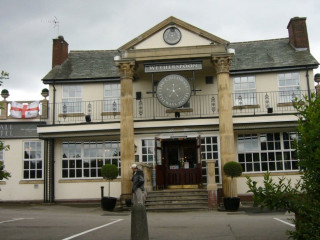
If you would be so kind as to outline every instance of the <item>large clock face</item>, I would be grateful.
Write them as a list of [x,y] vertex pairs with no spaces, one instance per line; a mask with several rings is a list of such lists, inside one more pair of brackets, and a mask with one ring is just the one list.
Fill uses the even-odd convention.
[[171,74],[161,79],[159,83],[158,84],[156,94],[157,92],[157,97],[160,103],[166,107],[171,108],[178,108],[182,106],[187,103],[190,98],[191,94],[191,88],[189,82],[183,77],[179,75],[175,74]]
[[172,45],[177,44],[181,39],[181,33],[179,29],[175,27],[171,27],[167,29],[166,29],[163,35],[163,38],[166,43]]

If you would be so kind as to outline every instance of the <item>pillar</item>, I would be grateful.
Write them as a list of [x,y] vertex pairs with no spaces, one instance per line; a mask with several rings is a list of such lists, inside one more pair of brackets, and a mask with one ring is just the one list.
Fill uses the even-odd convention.
[[218,206],[217,185],[216,183],[215,176],[215,166],[216,160],[206,160],[207,170],[207,182],[208,200],[208,205],[210,209],[219,207]]
[[[220,142],[220,146],[221,166],[223,169],[224,164],[230,161],[235,161],[235,155],[234,132],[233,128],[232,107],[232,99],[231,94],[229,72],[229,68],[232,62],[232,55],[224,55],[222,56],[215,56],[212,58],[217,75],[218,88],[219,108],[219,124]],[[223,193],[225,197],[230,197],[230,187],[231,179],[224,174],[222,169],[222,181]]]
[[131,165],[134,161],[134,133],[133,110],[133,98],[132,94],[133,90],[133,78],[135,67],[134,61],[126,61],[124,62],[116,62],[120,72],[121,90],[121,101],[120,124],[120,136],[121,158],[121,195],[124,196],[131,194],[132,190],[132,184],[131,180],[132,176]]

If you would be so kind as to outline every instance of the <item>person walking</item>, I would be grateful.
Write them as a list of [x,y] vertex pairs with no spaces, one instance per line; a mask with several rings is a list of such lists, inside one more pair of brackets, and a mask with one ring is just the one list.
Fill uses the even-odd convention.
[[144,205],[144,175],[142,170],[138,169],[137,164],[133,164],[132,163],[131,168],[133,172],[132,182],[133,182],[132,188],[133,198],[133,204],[135,205],[140,204]]

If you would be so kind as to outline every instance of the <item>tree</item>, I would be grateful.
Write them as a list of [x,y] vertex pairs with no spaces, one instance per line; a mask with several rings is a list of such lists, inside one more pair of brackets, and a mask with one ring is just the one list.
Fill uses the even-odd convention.
[[[11,175],[11,174],[5,170],[4,169],[5,166],[4,166],[3,162],[0,161],[0,180],[7,179],[12,176]],[[2,85],[3,81],[4,80],[9,78],[9,74],[6,72],[2,70],[0,74],[0,86]],[[0,142],[0,151],[4,150],[8,150],[9,149],[9,145],[5,146],[1,140]],[[1,106],[0,106],[1,108],[3,107]]]
[[113,164],[106,164],[102,166],[101,170],[101,174],[103,178],[108,180],[109,184],[108,193],[108,197],[110,197],[110,184],[111,180],[113,180],[117,178],[119,172],[117,166],[116,166]]
[[271,209],[285,209],[289,211],[294,212],[296,216],[295,221],[296,227],[295,231],[289,231],[288,234],[294,239],[305,240],[303,239],[314,240],[320,240],[320,150],[319,144],[320,140],[320,126],[319,122],[320,116],[320,96],[316,97],[313,93],[310,98],[306,97],[294,103],[294,107],[298,112],[298,125],[297,129],[298,137],[295,143],[300,169],[303,174],[299,182],[292,186],[291,181],[287,181],[284,177],[279,179],[278,183],[274,182],[269,173],[265,175],[263,187],[258,187],[256,182],[254,182],[248,177],[247,183],[251,192],[254,194],[254,201],[262,207],[267,207]]

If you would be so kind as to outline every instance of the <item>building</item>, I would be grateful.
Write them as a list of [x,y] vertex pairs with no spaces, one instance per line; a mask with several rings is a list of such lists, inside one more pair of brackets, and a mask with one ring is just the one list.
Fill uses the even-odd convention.
[[[37,127],[39,141],[43,143],[42,176],[39,180],[44,195],[37,198],[46,202],[99,200],[100,196],[100,186],[107,186],[101,176],[100,171],[102,164],[111,163],[119,167],[119,178],[111,183],[111,195],[123,199],[131,194],[131,163],[140,162],[146,173],[148,191],[170,188],[205,188],[216,198],[218,193],[226,191],[229,179],[220,171],[223,164],[229,161],[239,161],[244,169],[244,176],[238,179],[237,190],[241,197],[247,197],[246,174],[260,182],[263,178],[263,173],[268,171],[277,176],[287,175],[291,179],[299,178],[296,154],[292,144],[296,136],[294,131],[297,121],[292,101],[314,92],[313,71],[319,65],[310,52],[306,23],[306,18],[293,17],[288,25],[289,38],[231,43],[174,17],[170,17],[116,50],[94,51],[68,51],[68,42],[61,36],[53,40],[52,70],[41,80],[49,86],[48,116],[41,117],[42,124]],[[0,201],[31,200],[31,193],[4,195],[4,191],[9,192],[10,179],[2,186],[3,190],[0,194]],[[21,156],[15,159],[15,165],[21,165]],[[10,172],[10,161],[4,160]],[[23,180],[21,170],[17,178]],[[26,188],[20,184],[17,189]]]

